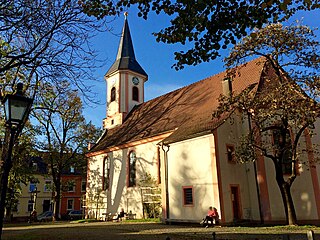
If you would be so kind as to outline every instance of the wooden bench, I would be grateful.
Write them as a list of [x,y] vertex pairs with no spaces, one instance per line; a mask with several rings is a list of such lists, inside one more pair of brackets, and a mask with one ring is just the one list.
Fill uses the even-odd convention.
[[129,214],[126,214],[126,220],[131,220],[136,219],[136,214],[131,213],[127,213]]
[[105,221],[112,221],[119,215],[116,213],[102,213],[102,215],[105,215]]

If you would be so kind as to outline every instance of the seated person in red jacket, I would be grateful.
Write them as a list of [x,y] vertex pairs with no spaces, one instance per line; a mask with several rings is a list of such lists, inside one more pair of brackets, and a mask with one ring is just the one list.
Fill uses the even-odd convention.
[[216,208],[214,208],[210,206],[206,217],[203,219],[202,224],[204,224],[207,228],[210,221],[212,226],[215,224],[218,224],[219,222],[219,215]]
[[219,214],[216,208],[214,206],[213,209],[213,213],[214,211],[213,218],[215,226],[217,224],[219,224]]

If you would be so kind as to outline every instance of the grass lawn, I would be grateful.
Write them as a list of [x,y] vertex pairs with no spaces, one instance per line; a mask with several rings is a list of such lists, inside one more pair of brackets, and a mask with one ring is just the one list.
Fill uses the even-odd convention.
[[146,220],[126,220],[118,222],[103,222],[92,220],[81,220],[69,222],[42,223],[24,224],[7,224],[4,226],[3,239],[14,239],[35,240],[44,239],[48,240],[59,239],[104,239],[121,240],[125,239],[130,240],[136,239],[143,240],[165,240],[168,236],[172,240],[187,240],[196,239],[198,240],[213,239],[212,233],[216,235],[216,240],[239,240],[237,239],[246,240],[255,240],[260,239],[267,240],[274,240],[283,239],[283,235],[290,235],[290,240],[307,239],[307,233],[310,229],[314,232],[316,240],[320,240],[320,227],[308,225],[302,226],[275,226],[243,227],[214,227],[204,228],[199,225],[168,225],[160,223],[159,220],[151,219]]

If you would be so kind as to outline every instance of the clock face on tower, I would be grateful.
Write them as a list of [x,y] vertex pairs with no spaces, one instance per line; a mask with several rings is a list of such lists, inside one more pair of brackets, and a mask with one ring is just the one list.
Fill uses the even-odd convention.
[[134,85],[138,85],[139,83],[139,79],[136,77],[134,77],[132,78],[132,82]]

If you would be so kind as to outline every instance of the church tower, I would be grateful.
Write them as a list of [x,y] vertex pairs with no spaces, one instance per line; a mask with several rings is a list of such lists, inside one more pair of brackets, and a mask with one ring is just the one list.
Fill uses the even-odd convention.
[[144,102],[144,84],[148,78],[147,74],[136,60],[127,18],[128,13],[125,13],[125,19],[117,55],[116,60],[104,76],[107,83],[107,115],[103,122],[104,129],[109,129],[121,124],[122,124],[127,114],[132,110],[134,106]]

